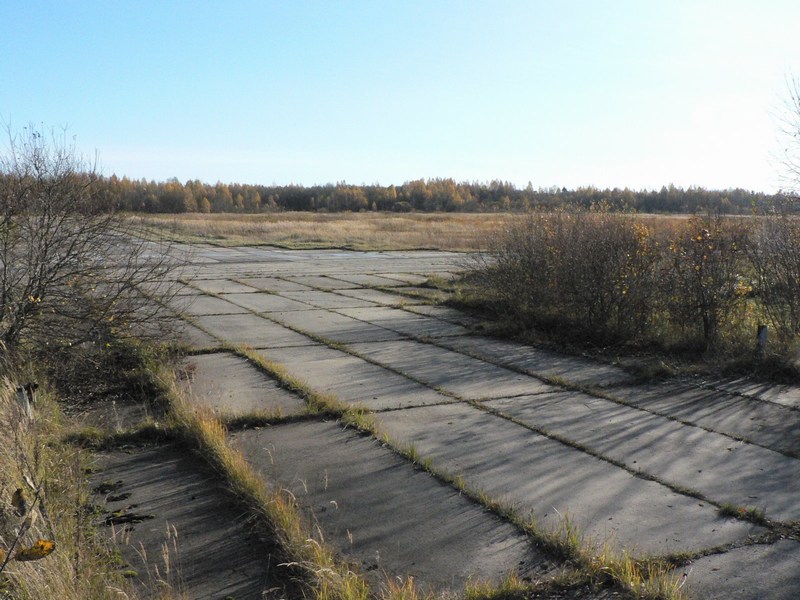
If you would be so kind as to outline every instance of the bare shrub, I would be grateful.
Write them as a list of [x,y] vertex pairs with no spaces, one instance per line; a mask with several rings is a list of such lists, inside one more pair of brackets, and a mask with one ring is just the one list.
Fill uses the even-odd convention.
[[800,221],[784,213],[775,213],[761,219],[748,247],[748,254],[756,275],[756,288],[764,314],[783,344],[789,344],[800,332]]
[[10,352],[24,343],[40,346],[54,343],[73,344],[98,338],[109,333],[126,334],[136,322],[157,320],[162,311],[161,304],[152,300],[152,289],[168,296],[169,290],[163,286],[169,270],[175,264],[166,247],[142,238],[104,202],[96,187],[96,166],[77,156],[74,144],[67,143],[64,135],[45,135],[34,127],[27,127],[18,135],[10,131],[7,152],[0,157],[0,340]]
[[564,322],[590,336],[608,338],[630,337],[639,334],[647,323],[657,258],[657,250],[651,229],[647,225],[623,215],[612,215],[602,209],[589,212],[567,213],[539,213],[527,216],[512,226],[497,240],[490,256],[485,259],[481,281],[484,288],[499,299],[516,316],[535,322]]
[[720,326],[737,312],[737,306],[743,303],[750,292],[746,251],[749,237],[749,228],[745,222],[712,218],[694,218],[675,226],[669,237],[669,246],[662,278],[662,297],[667,306],[674,326],[687,330],[691,334],[697,331],[702,349],[707,350],[719,341]]

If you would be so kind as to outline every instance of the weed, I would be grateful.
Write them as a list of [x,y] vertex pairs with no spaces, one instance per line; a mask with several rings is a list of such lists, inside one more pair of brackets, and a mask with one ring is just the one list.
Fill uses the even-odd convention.
[[731,517],[751,522],[763,526],[769,526],[769,521],[767,518],[764,510],[754,507],[745,507],[726,502],[721,505],[718,510],[718,515],[725,517]]

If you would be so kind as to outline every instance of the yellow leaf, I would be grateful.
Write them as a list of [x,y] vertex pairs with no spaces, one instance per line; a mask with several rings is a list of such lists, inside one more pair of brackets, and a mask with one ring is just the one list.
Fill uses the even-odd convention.
[[0,549],[0,563],[2,563],[4,562],[6,557],[6,553],[4,550]]
[[42,559],[54,551],[55,547],[55,543],[53,541],[38,539],[32,547],[19,550],[14,557],[16,561],[30,561]]

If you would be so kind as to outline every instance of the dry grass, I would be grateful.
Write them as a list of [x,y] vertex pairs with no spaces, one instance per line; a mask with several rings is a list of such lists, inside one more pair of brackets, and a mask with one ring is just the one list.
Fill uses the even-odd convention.
[[177,241],[197,243],[212,243],[225,246],[250,245],[270,245],[292,249],[309,248],[344,248],[358,250],[434,249],[456,251],[472,251],[486,249],[490,238],[508,225],[515,216],[508,213],[473,214],[455,213],[331,213],[284,212],[259,215],[230,214],[132,215],[128,217],[139,226],[158,229],[159,233]]
[[[29,562],[10,561],[0,577],[0,596],[21,599],[60,598],[64,600],[97,600],[139,597],[124,578],[123,566],[116,563],[115,555],[105,543],[106,538],[95,529],[86,474],[91,459],[85,450],[60,444],[58,440],[68,425],[53,399],[44,391],[40,391],[32,422],[23,416],[18,409],[14,382],[4,377],[0,382],[0,549],[8,551],[26,516],[33,519],[29,529],[22,535],[16,548],[29,547],[38,539],[55,541],[55,550],[43,559]],[[27,515],[22,516],[11,505],[12,493],[20,487],[29,499]]]
[[256,474],[241,454],[231,449],[227,442],[227,431],[215,415],[208,410],[191,405],[171,374],[163,370],[161,376],[165,392],[171,401],[173,425],[188,443],[197,447],[205,458],[223,477],[231,489],[249,509],[256,522],[275,542],[279,569],[289,572],[291,579],[305,581],[308,587],[300,592],[305,596],[323,600],[367,600],[369,592],[366,582],[335,556],[334,552],[317,533],[306,528],[293,493],[278,486],[270,486]]

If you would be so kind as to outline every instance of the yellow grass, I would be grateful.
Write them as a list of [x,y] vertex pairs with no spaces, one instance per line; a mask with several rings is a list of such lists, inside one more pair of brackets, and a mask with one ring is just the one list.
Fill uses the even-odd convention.
[[[90,463],[89,453],[78,448],[63,445],[58,442],[68,425],[56,402],[46,390],[41,391],[34,411],[35,421],[28,420],[18,409],[15,388],[18,383],[3,376],[0,380],[0,551],[13,555],[19,549],[34,546],[37,539],[54,541],[56,549],[42,559],[28,562],[10,561],[0,577],[0,598],[13,598],[22,600],[58,597],[64,600],[109,600],[121,598],[135,599],[139,596],[124,576],[122,564],[117,564],[114,554],[105,542],[105,536],[96,530],[93,524],[95,518],[89,509],[92,500],[85,473]],[[18,501],[12,510],[12,493],[19,488],[29,500],[22,510]],[[17,546],[12,549],[16,533],[22,530]]]
[[287,248],[344,248],[358,250],[434,249],[456,251],[484,250],[493,234],[507,226],[516,215],[505,213],[456,214],[450,213],[334,213],[283,212],[259,215],[233,214],[130,215],[130,219],[138,225],[155,229],[176,241],[210,243],[226,246],[247,245],[272,245]]

